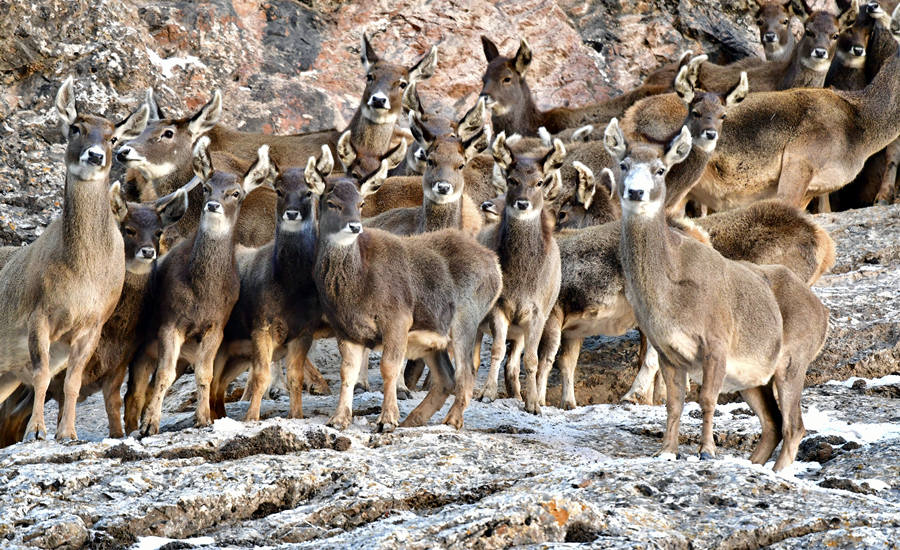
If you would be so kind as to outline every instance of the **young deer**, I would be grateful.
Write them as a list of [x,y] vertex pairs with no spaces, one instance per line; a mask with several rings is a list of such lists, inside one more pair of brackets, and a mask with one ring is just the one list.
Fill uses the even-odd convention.
[[[122,424],[122,404],[120,390],[129,362],[143,339],[142,333],[148,322],[155,267],[159,249],[159,238],[163,228],[177,221],[185,212],[187,205],[187,194],[182,190],[152,203],[125,203],[118,193],[110,193],[114,214],[120,219],[119,226],[124,241],[125,261],[125,277],[121,295],[113,313],[103,325],[101,337],[94,354],[84,370],[78,401],[82,400],[99,390],[103,391],[109,426],[109,437],[118,438],[124,435]],[[33,408],[34,390],[23,386],[24,391],[20,392],[4,404],[0,417],[0,447],[21,441]],[[48,388],[49,396],[65,406],[65,375],[59,372],[52,380]]]
[[759,31],[760,41],[763,46],[766,61],[782,61],[790,59],[796,46],[796,39],[791,29],[790,0],[780,0],[764,1],[756,0],[759,6],[755,18]]
[[[426,398],[410,414],[402,426],[423,425],[440,407],[454,389],[456,398],[444,422],[459,428],[473,388],[475,367],[472,361],[478,325],[496,301],[502,285],[502,275],[495,255],[458,230],[445,230],[409,237],[400,237],[375,229],[363,229],[359,212],[362,200],[355,181],[347,178],[329,178],[321,204],[315,275],[319,296],[329,322],[337,335],[342,357],[340,399],[329,425],[344,429],[351,420],[351,404],[362,352],[365,347],[383,346],[381,371],[384,382],[384,400],[378,422],[379,430],[390,431],[398,425],[399,417],[396,393],[396,385],[404,358],[426,358],[433,367],[433,383]],[[451,349],[457,365],[450,364],[447,349]],[[386,166],[375,178],[383,179],[387,172]]]
[[235,259],[234,227],[244,198],[255,188],[271,180],[274,176],[266,145],[260,146],[257,160],[242,176],[230,169],[224,171],[221,162],[216,169],[208,149],[210,139],[204,135],[194,148],[194,172],[202,182],[205,202],[198,231],[169,252],[159,266],[160,293],[157,302],[158,330],[158,365],[153,386],[143,413],[140,430],[142,436],[158,434],[163,397],[175,378],[177,362],[182,353],[191,354],[197,383],[196,425],[201,426],[210,424],[210,389],[215,357],[223,337],[223,330],[241,289]]
[[270,382],[270,364],[275,356],[287,354],[288,386],[291,402],[289,418],[302,418],[302,392],[304,364],[316,330],[321,325],[322,313],[313,277],[316,249],[316,233],[318,198],[325,190],[321,174],[331,173],[334,164],[330,149],[323,144],[320,158],[310,157],[305,169],[295,167],[279,172],[273,183],[278,198],[275,240],[259,249],[247,249],[237,253],[238,274],[241,282],[240,295],[224,331],[224,340],[216,362],[212,392],[214,413],[219,417],[225,416],[224,393],[229,382],[244,369],[235,367],[234,360],[226,362],[236,349],[250,347],[252,364],[248,385],[250,404],[244,421],[258,421],[261,400]]
[[[506,354],[506,341],[513,340],[506,369],[506,385],[511,396],[519,396],[518,364],[523,350],[526,376],[525,410],[535,414],[540,414],[538,382],[539,355],[538,350],[547,317],[557,300],[560,284],[560,251],[553,236],[554,216],[544,208],[544,202],[554,200],[560,188],[559,169],[567,153],[560,140],[554,140],[553,148],[541,157],[514,155],[506,143],[505,134],[501,131],[491,148],[499,171],[494,182],[498,192],[505,195],[505,205],[498,225],[487,228],[478,239],[498,255],[503,275],[503,291],[481,329],[489,329],[493,339],[490,368],[487,381],[479,395],[480,399],[490,401],[497,397],[497,378],[501,362]],[[552,361],[557,349],[551,343],[541,359]]]
[[636,146],[621,157],[625,174],[617,190],[623,208],[620,249],[626,294],[642,329],[658,352],[667,391],[667,425],[660,457],[673,460],[678,453],[678,435],[687,375],[701,383],[699,399],[703,416],[700,459],[714,458],[713,415],[719,392],[738,390],[760,419],[763,435],[750,460],[758,465],[766,462],[781,439],[785,442],[773,469],[780,471],[793,461],[804,432],[800,404],[806,369],[823,345],[828,325],[828,311],[813,293],[791,271],[782,266],[759,266],[727,260],[713,249],[670,228],[665,217],[665,175],[670,167],[688,156],[691,138],[686,128],[662,158],[657,148]]
[[509,136],[516,134],[527,136],[537,136],[539,128],[543,127],[552,135],[564,130],[599,121],[605,122],[613,117],[621,116],[624,111],[637,100],[669,90],[672,74],[663,86],[642,86],[626,93],[599,103],[578,108],[559,107],[546,111],[540,111],[535,104],[525,76],[532,61],[532,53],[527,41],[523,38],[514,57],[501,56],[497,46],[488,38],[483,35],[481,39],[488,66],[482,78],[483,84],[481,92],[492,112],[492,125],[495,133],[504,132]]
[[900,57],[895,44],[893,53],[871,84],[861,92],[847,92],[818,89],[802,89],[752,94],[729,114],[717,147],[702,178],[690,192],[689,197],[718,211],[748,204],[756,200],[775,196],[795,206],[804,206],[814,197],[834,191],[853,179],[862,168],[866,159],[892,142],[900,135],[900,92],[896,85],[900,72]]
[[[12,255],[0,273],[0,349],[5,350],[0,360],[0,403],[21,383],[32,386],[36,394],[25,437],[45,438],[44,405],[48,384],[59,371],[66,370],[64,389],[66,404],[60,413],[56,439],[76,439],[75,406],[84,369],[99,341],[103,324],[112,314],[121,292],[125,274],[124,244],[108,200],[112,144],[141,132],[149,113],[144,108],[116,125],[104,118],[80,113],[76,109],[72,78],[68,77],[59,90],[54,101],[62,132],[68,139],[65,157],[66,175],[61,217],[53,221],[35,242]],[[117,182],[112,190],[119,192]]]
[[868,83],[865,71],[867,48],[871,34],[876,24],[888,17],[884,11],[877,2],[870,2],[859,8],[856,20],[840,34],[835,55],[827,74],[824,86],[842,90],[858,90],[864,88]]

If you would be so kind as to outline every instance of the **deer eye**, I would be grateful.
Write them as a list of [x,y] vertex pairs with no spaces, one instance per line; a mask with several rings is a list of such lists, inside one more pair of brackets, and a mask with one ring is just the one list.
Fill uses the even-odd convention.
[[538,180],[537,184],[536,182],[536,187],[540,188],[541,187],[544,185],[545,181],[543,180]]
[[365,206],[365,201],[361,201],[358,205],[358,209],[362,210],[361,209]]
[[209,194],[212,192],[212,188],[210,186],[206,185],[204,185],[203,190],[204,190],[204,194]]
[[627,171],[628,167],[627,163],[625,161],[621,161],[623,162],[620,162],[619,167],[622,171]]
[[656,171],[656,175],[659,176],[661,176],[665,174],[665,169],[663,168],[658,168]]
[[312,193],[310,190],[308,190],[305,195],[307,198],[310,197],[311,197]]
[[834,34],[833,36],[832,34],[832,40],[837,40],[839,36],[838,34]]
[[809,30],[806,30],[805,32],[805,36],[809,37],[813,37],[815,36],[813,31]]
[[720,120],[724,120],[726,118],[727,114],[723,114],[720,116]]
[[114,136],[110,139],[110,143],[113,144],[115,144],[118,140],[118,138]]
[[231,194],[233,198],[238,198],[240,197],[240,193],[239,191],[235,191]]
[[781,22],[782,25],[788,25],[789,23],[789,19],[785,18],[787,19],[783,19]]
[[399,84],[400,89],[406,89],[408,85],[409,84],[405,81],[400,81]]
[[561,222],[565,221],[568,217],[568,213],[565,211],[560,211],[558,215],[558,221]]
[[507,84],[511,82],[512,78],[509,76],[508,76],[504,78],[502,82],[505,84]]
[[701,113],[697,110],[694,110],[692,113],[693,116],[698,118],[701,117]]
[[277,189],[276,192],[276,193],[279,198],[283,198],[284,197],[284,193],[281,189]]
[[519,185],[519,181],[517,179],[513,178],[508,178],[508,182],[510,186],[517,186]]
[[133,237],[137,234],[137,232],[134,228],[129,226],[130,227],[126,227],[125,231],[128,236]]
[[330,209],[338,210],[339,208],[339,206],[335,203],[333,201],[329,201],[328,200],[327,205]]
[[366,78],[367,82],[371,83],[372,82],[376,79],[375,78],[373,74],[370,73],[366,75]]
[[74,136],[80,134],[80,128],[75,125],[71,125],[69,131],[70,135]]
[[458,166],[458,170],[461,171],[464,169],[465,165],[466,164],[461,164]]
[[427,166],[432,167],[436,166],[435,165],[435,163],[433,159],[429,158],[426,161]]
[[162,136],[163,138],[170,139],[174,137],[174,133],[171,129],[167,129],[163,132]]

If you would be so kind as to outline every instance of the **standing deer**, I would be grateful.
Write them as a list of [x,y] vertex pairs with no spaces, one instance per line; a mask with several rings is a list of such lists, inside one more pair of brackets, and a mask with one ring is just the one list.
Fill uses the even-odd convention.
[[[362,198],[355,181],[347,178],[329,178],[321,204],[315,275],[319,296],[329,323],[337,335],[341,357],[341,390],[337,409],[328,424],[342,429],[350,423],[352,399],[363,348],[382,346],[381,371],[384,382],[384,400],[377,424],[379,430],[392,431],[399,423],[396,386],[404,358],[426,358],[432,367],[433,381],[427,397],[410,413],[402,426],[423,425],[441,406],[455,388],[455,400],[444,422],[460,429],[473,388],[475,367],[472,361],[478,325],[496,301],[502,285],[502,275],[495,255],[458,230],[445,230],[409,237],[400,237],[375,229],[363,229],[360,214]],[[372,178],[383,179],[388,171],[386,166]],[[450,363],[447,349],[452,349],[456,367]],[[371,182],[363,182],[362,188],[378,187]]]
[[622,205],[620,252],[626,293],[642,330],[657,351],[667,390],[667,423],[660,457],[672,460],[678,455],[678,434],[684,398],[686,375],[701,383],[699,399],[703,417],[700,450],[700,459],[714,458],[713,417],[719,392],[739,390],[762,424],[762,436],[750,460],[757,465],[765,463],[783,438],[783,448],[773,468],[778,472],[792,463],[804,432],[800,402],[807,367],[823,346],[828,324],[828,310],[794,273],[782,266],[759,266],[727,260],[712,248],[672,230],[665,219],[665,175],[669,168],[686,157],[690,149],[690,135],[686,128],[662,158],[656,148],[637,146],[621,157],[625,174],[617,189]]
[[756,22],[759,29],[760,41],[762,43],[767,61],[783,61],[791,57],[796,46],[796,39],[791,29],[790,0],[781,0],[763,1],[757,0],[759,7],[756,13]]
[[138,134],[146,123],[148,112],[144,107],[116,125],[102,117],[77,112],[72,80],[69,76],[54,98],[62,132],[68,140],[65,156],[66,174],[62,213],[31,246],[14,253],[0,272],[0,349],[5,350],[0,360],[0,402],[4,401],[20,383],[34,387],[34,404],[25,437],[45,438],[44,403],[50,381],[61,369],[66,371],[64,390],[66,402],[59,415],[56,439],[76,439],[75,409],[83,371],[99,341],[103,325],[113,312],[120,295],[125,275],[123,242],[107,193],[120,191],[118,182],[108,189],[113,144]]
[[155,435],[159,430],[163,398],[175,378],[178,359],[183,354],[191,356],[197,385],[196,425],[203,426],[210,424],[210,386],[214,370],[214,360],[223,337],[223,330],[240,291],[240,285],[235,258],[234,228],[243,200],[252,190],[273,178],[267,145],[260,146],[256,162],[243,174],[216,158],[216,168],[208,149],[210,138],[203,136],[194,148],[194,167],[196,175],[202,182],[205,203],[197,233],[181,242],[166,255],[159,267],[159,295],[157,301],[158,330],[157,335],[158,359],[155,380],[142,416],[140,431],[142,436]]

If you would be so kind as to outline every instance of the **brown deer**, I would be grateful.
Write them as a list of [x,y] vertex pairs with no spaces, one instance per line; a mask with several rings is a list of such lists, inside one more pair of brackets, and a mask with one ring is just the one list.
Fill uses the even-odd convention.
[[714,458],[713,417],[719,392],[738,390],[760,419],[763,434],[750,460],[763,465],[783,438],[783,448],[773,468],[778,472],[792,463],[804,432],[800,402],[807,367],[823,346],[828,326],[828,310],[800,279],[784,266],[759,266],[727,260],[712,248],[670,229],[665,216],[665,172],[690,152],[690,134],[685,128],[675,144],[661,157],[657,148],[636,146],[620,159],[626,164],[624,176],[617,189],[623,212],[620,252],[626,292],[640,326],[658,353],[667,391],[667,424],[660,457],[673,460],[678,453],[678,435],[687,375],[701,383],[699,399],[703,417],[700,451],[701,460]]
[[[113,313],[103,325],[101,337],[94,354],[84,370],[78,401],[82,400],[102,389],[111,438],[123,437],[121,387],[127,371],[128,364],[144,338],[143,333],[149,323],[148,316],[152,297],[155,266],[159,252],[159,239],[165,227],[174,223],[183,215],[187,207],[187,193],[181,189],[172,195],[164,197],[153,203],[125,203],[118,193],[111,193],[111,202],[115,216],[120,219],[119,225],[124,243],[125,277],[121,295]],[[6,446],[22,439],[32,411],[34,396],[34,390],[23,386],[24,390],[6,402],[0,415],[0,446]],[[65,374],[59,373],[52,380],[48,388],[49,396],[65,406]]]
[[791,29],[791,0],[781,0],[763,1],[757,0],[759,7],[755,15],[756,22],[759,30],[760,41],[763,46],[766,61],[783,61],[791,57],[796,46],[796,39]]
[[804,206],[814,197],[834,191],[853,179],[863,166],[865,159],[897,139],[900,129],[900,95],[896,83],[900,75],[900,57],[895,44],[893,54],[870,85],[864,91],[850,92],[819,89],[802,89],[752,94],[731,112],[723,127],[722,136],[703,176],[688,196],[718,211],[745,205],[759,199],[776,196],[794,206]]
[[210,138],[202,136],[193,150],[195,173],[202,182],[205,203],[198,230],[193,236],[181,242],[167,254],[160,264],[158,272],[160,291],[156,302],[158,321],[157,331],[158,363],[154,383],[142,417],[140,431],[142,436],[155,435],[159,430],[162,401],[176,374],[177,361],[182,353],[192,356],[197,386],[196,425],[203,426],[210,424],[210,390],[215,357],[223,337],[223,330],[240,291],[240,285],[235,258],[234,228],[243,200],[253,189],[270,181],[274,176],[267,145],[260,146],[256,162],[242,174],[216,158],[216,168],[208,149]]
[[274,181],[274,188],[278,198],[276,231],[274,241],[260,248],[239,251],[237,255],[238,272],[241,284],[239,298],[224,329],[224,339],[216,361],[212,389],[214,414],[224,418],[224,393],[230,381],[244,369],[230,356],[237,355],[233,350],[249,347],[252,363],[248,386],[250,403],[244,421],[258,421],[261,401],[271,379],[269,366],[274,357],[287,354],[288,385],[291,401],[289,418],[303,418],[302,403],[303,367],[316,330],[322,323],[322,313],[313,277],[315,258],[318,197],[324,192],[324,181],[321,175],[331,173],[334,163],[329,147],[323,144],[319,159],[311,156],[305,168],[292,167],[279,172]]
[[[337,335],[342,357],[340,399],[329,424],[342,429],[350,423],[352,398],[363,347],[383,346],[381,371],[384,382],[384,402],[377,422],[379,430],[392,431],[399,423],[396,385],[404,358],[426,358],[432,367],[433,381],[427,397],[410,413],[402,426],[423,425],[440,407],[454,389],[456,398],[444,422],[460,429],[473,386],[475,367],[472,362],[478,325],[496,301],[502,285],[502,275],[495,255],[458,230],[445,230],[409,237],[400,237],[375,229],[363,229],[359,211],[362,200],[355,181],[348,178],[329,178],[321,204],[315,275],[319,296],[329,323]],[[452,350],[457,365],[450,364],[447,349]],[[386,168],[374,178],[384,179]]]
[[669,90],[674,71],[665,84],[656,86],[642,86],[624,94],[599,103],[578,108],[559,107],[546,111],[538,110],[525,77],[532,60],[532,52],[527,40],[522,39],[514,57],[501,56],[495,43],[482,35],[482,46],[488,66],[482,78],[483,86],[481,92],[492,112],[492,125],[495,133],[504,132],[509,136],[516,134],[527,136],[537,136],[539,128],[543,127],[551,134],[590,123],[607,121],[611,118],[621,116],[624,111],[637,100]]
[[844,29],[839,38],[834,58],[826,76],[824,86],[843,90],[858,90],[864,88],[868,83],[865,69],[867,48],[872,31],[877,23],[890,19],[877,2],[871,2],[859,7],[858,14],[853,24]]
[[[45,438],[44,403],[50,381],[59,371],[66,370],[64,389],[66,404],[60,413],[56,439],[76,439],[75,406],[84,369],[99,341],[103,325],[113,312],[121,292],[125,274],[124,244],[108,199],[112,146],[141,132],[149,113],[143,108],[116,125],[102,117],[78,113],[71,76],[61,86],[55,98],[55,106],[62,132],[68,140],[65,156],[66,173],[62,212],[31,245],[13,254],[0,272],[0,349],[4,350],[0,363],[0,403],[21,383],[34,387],[35,399],[25,437]],[[117,193],[120,187],[117,181],[112,191]]]
[[[480,399],[491,401],[497,397],[497,378],[501,362],[506,354],[506,340],[513,340],[506,369],[507,389],[512,396],[519,396],[518,364],[523,350],[526,375],[525,411],[540,414],[539,394],[537,378],[539,362],[538,350],[547,317],[557,300],[560,282],[560,262],[559,249],[553,236],[554,216],[544,208],[544,203],[554,200],[561,186],[559,171],[567,152],[559,139],[555,140],[552,149],[541,157],[514,154],[506,144],[505,134],[501,131],[492,147],[492,153],[499,170],[495,183],[498,192],[505,195],[505,205],[498,224],[487,229],[479,236],[479,240],[498,255],[503,276],[503,291],[482,327],[489,330],[493,338],[490,367],[487,382],[479,395]],[[557,349],[549,344],[544,353],[551,361]]]

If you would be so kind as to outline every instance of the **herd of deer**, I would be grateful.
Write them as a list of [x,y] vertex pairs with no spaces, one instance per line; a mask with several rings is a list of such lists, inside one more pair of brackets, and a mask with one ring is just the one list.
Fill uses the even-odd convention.
[[[45,435],[44,407],[47,392],[61,403],[56,438],[75,438],[75,402],[102,388],[112,437],[159,431],[163,397],[178,375],[191,365],[196,379],[196,425],[204,426],[225,414],[225,389],[248,368],[246,420],[256,420],[276,362],[285,358],[291,418],[301,418],[303,384],[327,393],[328,384],[306,357],[315,339],[335,336],[341,356],[339,402],[328,424],[341,429],[351,423],[353,394],[359,377],[367,388],[368,350],[382,349],[383,404],[377,429],[424,425],[454,394],[445,422],[459,429],[473,392],[483,333],[493,335],[488,379],[477,398],[494,400],[502,360],[508,396],[522,396],[527,411],[539,414],[554,361],[561,371],[563,409],[575,407],[574,371],[583,338],[640,328],[642,367],[625,400],[647,404],[665,395],[668,417],[661,457],[676,457],[680,416],[689,380],[698,382],[702,416],[701,458],[714,457],[713,413],[720,392],[739,391],[760,419],[763,436],[750,459],[765,463],[783,439],[775,470],[791,464],[804,431],[799,402],[807,367],[824,344],[829,313],[809,288],[835,261],[832,240],[801,208],[851,182],[882,200],[892,193],[900,145],[900,7],[890,16],[877,3],[853,4],[840,17],[818,10],[805,15],[805,34],[798,42],[791,32],[787,1],[761,4],[757,19],[767,58],[718,65],[691,54],[656,71],[636,90],[591,106],[540,111],[524,78],[533,56],[526,40],[510,58],[483,36],[487,67],[477,104],[456,121],[436,115],[422,104],[415,84],[435,73],[436,47],[409,69],[380,58],[364,34],[360,54],[367,78],[362,100],[347,130],[295,135],[264,135],[237,131],[221,124],[221,94],[186,118],[166,118],[149,91],[140,108],[118,124],[77,110],[71,77],[59,88],[55,104],[67,142],[63,212],[31,246],[0,249],[0,436],[3,444]],[[427,364],[427,395],[401,424],[397,399],[416,387]],[[108,182],[113,156],[128,168],[126,190]],[[405,112],[414,144],[396,125]],[[682,217],[687,206],[703,214],[694,222]],[[123,428],[121,386],[128,377]],[[525,364],[524,393],[520,389],[519,364]]]

